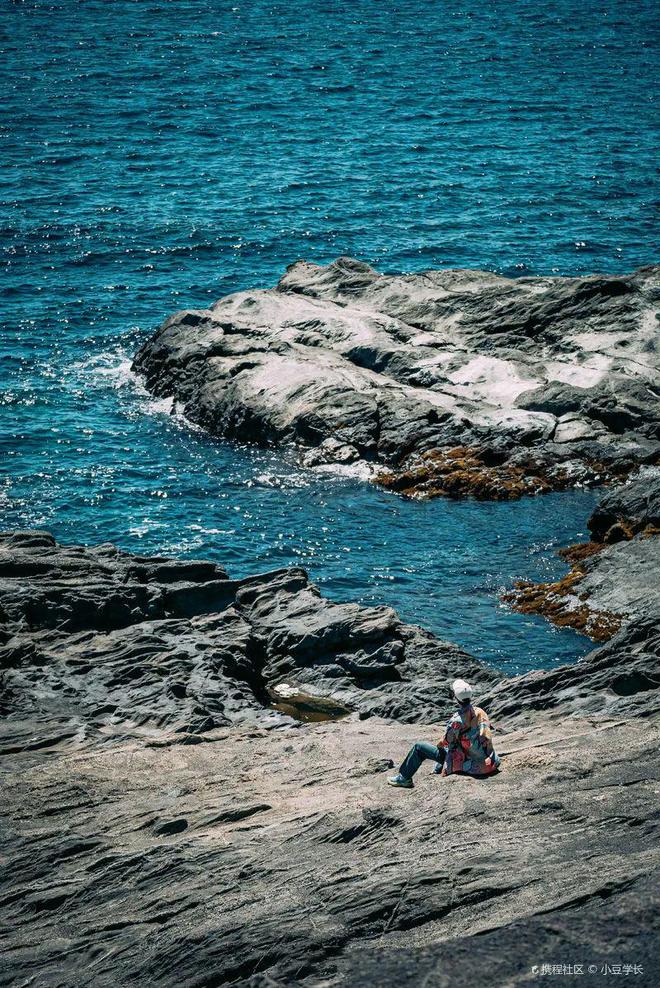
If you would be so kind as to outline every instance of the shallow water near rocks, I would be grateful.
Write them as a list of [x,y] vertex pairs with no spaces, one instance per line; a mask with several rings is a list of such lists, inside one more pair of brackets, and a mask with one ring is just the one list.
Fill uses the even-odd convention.
[[352,479],[315,475],[292,466],[283,456],[216,443],[169,415],[169,404],[151,402],[128,373],[131,355],[154,327],[176,308],[204,306],[230,290],[274,284],[286,265],[301,256],[324,263],[345,252],[389,271],[450,266],[488,268],[507,274],[623,272],[653,260],[655,4],[614,2],[601,9],[564,0],[545,5],[430,4],[307,3],[304,10],[279,3],[223,4],[192,0],[176,4],[90,1],[84,4],[32,0],[11,5],[0,64],[4,101],[1,264],[6,341],[0,356],[2,397],[0,520],[3,526],[39,526],[70,542],[112,541],[132,551],[213,557],[238,576],[288,564],[302,565],[332,598],[384,604],[511,672],[573,660],[592,647],[586,639],[502,608],[497,595],[517,578],[548,579],[566,572],[554,550],[581,537],[596,496],[581,491],[507,504],[405,502]]
[[[335,599],[393,606],[408,621],[419,624],[510,672],[573,660],[594,646],[571,631],[558,631],[542,619],[512,613],[498,601],[499,594],[518,578],[549,579],[567,571],[556,555],[557,548],[587,536],[585,523],[597,498],[593,492],[574,491],[506,503],[438,500],[422,503],[401,499],[360,480],[302,469],[283,454],[217,442],[170,413],[171,402],[153,401],[129,371],[127,359],[104,357],[70,364],[45,386],[38,381],[39,368],[31,384],[32,404],[29,409],[21,442],[7,452],[10,471],[3,489],[2,526],[46,528],[64,542],[98,543],[106,540],[138,553],[212,558],[225,565],[233,577],[292,565],[304,567],[324,593]],[[48,408],[58,407],[55,420]]]

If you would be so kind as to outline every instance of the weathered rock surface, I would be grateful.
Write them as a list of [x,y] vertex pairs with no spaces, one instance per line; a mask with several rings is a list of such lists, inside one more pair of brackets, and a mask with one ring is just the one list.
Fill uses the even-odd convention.
[[588,525],[594,542],[603,543],[611,543],[627,539],[641,532],[649,535],[660,533],[660,472],[647,471],[630,483],[616,487],[603,496],[589,519]]
[[655,615],[629,621],[604,645],[574,664],[530,673],[502,681],[484,695],[484,705],[501,717],[516,716],[519,720],[524,714],[533,722],[534,711],[554,711],[568,716],[645,717],[660,712],[660,625]]
[[407,275],[382,275],[359,261],[344,257],[324,267],[302,262],[292,265],[274,289],[243,292],[221,299],[207,310],[187,310],[172,316],[138,352],[134,366],[154,394],[173,397],[187,417],[216,435],[250,442],[298,445],[308,465],[370,463],[381,482],[407,494],[507,498],[625,475],[638,464],[657,462],[660,448],[660,370],[657,349],[657,315],[660,297],[660,267],[650,267],[622,277],[508,279],[480,271],[432,271]]
[[[335,605],[318,596],[301,571],[290,570],[232,582],[216,564],[136,557],[110,547],[64,548],[42,532],[4,536],[0,571],[2,711],[3,858],[0,980],[8,985],[63,986],[271,986],[455,985],[468,962],[472,979],[499,985],[537,983],[533,968],[546,964],[640,964],[639,984],[657,983],[657,793],[658,625],[647,619],[628,624],[612,641],[574,666],[502,680],[456,649],[398,621],[389,609]],[[414,792],[388,789],[384,775],[417,737],[435,740],[449,704],[445,683],[458,671],[474,678],[495,722],[497,748],[504,756],[501,774],[479,781],[456,776],[443,780],[420,771]],[[340,720],[301,724],[268,709],[267,684],[279,681],[344,701],[356,711]]]
[[572,564],[571,572],[557,582],[535,584],[524,582],[504,598],[524,613],[541,613],[560,626],[571,626],[598,641],[607,641],[627,622],[645,619],[660,625],[660,482],[660,473],[654,469],[643,473],[634,480],[606,493],[587,523],[593,540],[561,550],[560,554]]
[[414,626],[403,624],[391,608],[336,604],[322,597],[301,569],[282,570],[242,580],[231,580],[217,564],[135,556],[107,544],[93,548],[59,546],[47,532],[26,532],[0,536],[0,704],[20,734],[21,716],[58,718],[64,731],[102,735],[106,731],[144,732],[165,727],[187,736],[239,722],[280,724],[282,717],[271,708],[270,689],[284,683],[297,693],[336,702],[364,717],[377,715],[409,722],[436,717],[448,711],[447,697],[438,693],[438,677],[451,678],[461,669],[485,685],[498,677],[457,648]]

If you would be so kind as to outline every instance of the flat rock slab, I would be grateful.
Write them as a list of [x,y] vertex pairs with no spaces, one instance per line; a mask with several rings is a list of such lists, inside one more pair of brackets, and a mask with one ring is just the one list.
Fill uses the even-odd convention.
[[54,986],[141,984],[157,986],[201,985],[391,985],[446,984],[464,961],[478,980],[503,984],[532,977],[532,966],[548,962],[641,963],[650,985],[654,957],[644,936],[653,928],[657,882],[657,732],[638,723],[538,718],[533,726],[519,728],[506,718],[497,721],[496,744],[505,754],[501,774],[484,781],[458,777],[441,780],[422,768],[413,791],[393,790],[372,766],[387,756],[399,762],[414,739],[435,740],[437,727],[354,720],[271,732],[232,730],[225,740],[200,746],[148,749],[132,741],[32,761],[20,755],[2,780],[5,823],[2,942],[3,983]]
[[387,276],[354,259],[343,257],[324,267],[300,261],[290,267],[275,288],[236,293],[203,310],[186,310],[171,317],[137,354],[134,365],[153,394],[172,397],[188,418],[215,435],[249,442],[297,445],[307,465],[367,466],[394,489],[421,496],[474,494],[485,498],[513,497],[623,475],[639,463],[656,462],[660,451],[660,372],[657,348],[660,267],[648,267],[626,276],[554,277],[507,279],[488,272],[452,270]]
[[[638,937],[656,917],[651,891],[657,882],[658,625],[647,617],[629,621],[609,644],[573,665],[503,680],[456,647],[401,621],[391,609],[335,604],[321,597],[302,570],[283,570],[233,582],[218,564],[136,556],[109,546],[67,548],[43,532],[14,532],[0,537],[0,781],[3,793],[3,866],[0,876],[0,978],[3,984],[71,988],[81,985],[244,986],[442,984],[467,955],[476,977],[504,984],[533,977],[532,967],[579,947],[585,963],[654,963],[650,945]],[[468,676],[494,721],[496,748],[503,757],[502,772],[486,780],[419,772],[414,791],[388,788],[386,778],[416,739],[437,741],[450,708],[448,682],[458,674]],[[281,684],[290,697],[313,694],[343,705],[341,720],[304,724],[270,708],[271,687]]]

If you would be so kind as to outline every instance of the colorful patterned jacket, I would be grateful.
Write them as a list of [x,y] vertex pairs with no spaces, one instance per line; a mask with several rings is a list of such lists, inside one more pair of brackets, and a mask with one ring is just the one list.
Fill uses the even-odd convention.
[[480,776],[490,774],[497,770],[500,760],[493,748],[491,723],[485,711],[479,707],[468,704],[459,708],[449,720],[444,737],[439,746],[446,750],[446,756],[442,774],[447,775],[459,772]]

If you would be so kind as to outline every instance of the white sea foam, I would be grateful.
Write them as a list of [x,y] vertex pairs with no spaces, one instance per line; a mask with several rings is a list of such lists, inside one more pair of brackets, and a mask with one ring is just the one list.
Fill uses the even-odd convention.
[[313,467],[314,472],[329,474],[339,477],[367,481],[373,478],[375,471],[374,467],[370,464],[362,460],[349,464],[322,464]]
[[189,420],[184,414],[182,405],[170,397],[155,398],[146,388],[141,377],[132,370],[132,360],[123,348],[113,351],[105,351],[71,365],[70,369],[73,380],[77,386],[84,386],[86,391],[96,388],[103,390],[108,388],[124,392],[135,400],[136,410],[142,415],[166,416],[183,428],[196,432],[205,432],[202,428]]
[[103,352],[71,365],[71,370],[75,378],[79,378],[87,385],[105,387],[110,386],[117,389],[125,387],[134,387],[142,392],[147,393],[138,377],[131,369],[132,361],[123,350]]
[[245,482],[250,487],[253,483],[265,486],[280,488],[300,488],[309,486],[310,482],[309,475],[302,471],[298,471],[294,472],[278,473],[273,471],[256,474],[253,478]]
[[194,531],[204,535],[221,535],[232,536],[236,534],[236,529],[207,528],[197,524],[192,524],[188,526],[191,531]]

